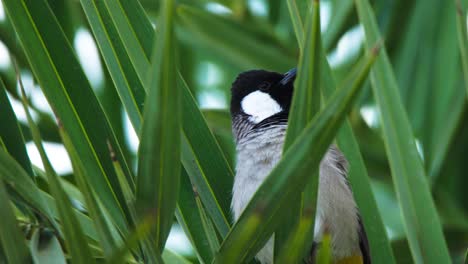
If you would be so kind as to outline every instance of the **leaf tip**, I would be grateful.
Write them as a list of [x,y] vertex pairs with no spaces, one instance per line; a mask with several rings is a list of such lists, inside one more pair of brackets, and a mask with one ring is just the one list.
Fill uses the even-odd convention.
[[108,138],[106,141],[110,156],[110,157],[112,161],[113,162],[117,162],[117,158],[114,150]]
[[460,0],[456,0],[455,2],[457,14],[462,17],[463,17],[463,9],[462,4]]
[[198,198],[199,196],[199,194],[196,186],[194,185],[192,185],[192,188],[195,198]]
[[58,130],[63,130],[64,126],[63,128],[63,124],[60,118],[61,117],[59,117],[56,115],[55,115],[58,128],[60,129]]
[[24,99],[26,98],[26,94],[23,83],[21,77],[20,70],[17,62],[14,58],[12,61],[13,66],[14,66],[16,81],[20,88],[21,94]]
[[371,49],[370,52],[373,57],[377,57],[379,54],[384,44],[384,40],[382,39],[381,39],[377,41]]

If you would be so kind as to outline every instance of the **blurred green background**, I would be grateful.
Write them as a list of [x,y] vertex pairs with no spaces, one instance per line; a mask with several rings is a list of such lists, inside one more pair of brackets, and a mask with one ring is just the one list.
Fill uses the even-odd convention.
[[[427,176],[453,259],[460,264],[468,249],[468,176],[468,120],[465,89],[468,81],[464,79],[457,29],[457,14],[455,0],[372,0],[372,4],[397,80],[401,95]],[[194,12],[178,13],[176,35],[180,41],[179,54],[181,72],[204,112],[209,124],[230,162],[234,163],[234,152],[228,112],[230,85],[239,72],[254,69],[265,69],[284,72],[295,65],[299,55],[297,43],[286,2],[278,0],[236,0],[200,1],[182,0],[177,3],[196,8]],[[20,102],[20,93],[11,59],[15,57],[21,69],[21,76],[31,100],[31,112],[41,132],[49,158],[59,174],[71,183],[75,182],[70,162],[61,141],[52,111],[29,69],[25,55],[19,45],[14,29],[0,8],[0,75],[8,89],[8,95],[26,137],[28,154],[34,165],[42,167],[39,156],[28,131],[26,118]],[[381,132],[381,120],[368,82],[349,116],[372,182],[372,186],[386,229],[399,263],[412,263],[407,243],[400,210],[396,197]],[[122,106],[109,73],[95,43],[88,22],[78,0],[47,0],[77,54],[85,72],[119,138],[127,142],[122,152],[136,163],[138,140],[134,130]],[[364,53],[364,33],[351,0],[321,0],[321,28],[324,47],[338,84]],[[181,228],[175,225],[169,238],[168,247],[194,260],[195,255]],[[154,25],[158,27],[159,4],[152,0],[139,0]],[[190,16],[217,20],[209,27],[193,20]],[[300,12],[305,12],[305,1],[297,1]],[[418,186],[412,186],[414,192],[418,192]]]

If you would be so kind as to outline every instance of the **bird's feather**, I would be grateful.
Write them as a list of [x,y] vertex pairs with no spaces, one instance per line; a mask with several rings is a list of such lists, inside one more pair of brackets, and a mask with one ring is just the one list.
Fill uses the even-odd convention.
[[359,232],[358,230],[359,237],[359,241],[361,253],[362,254],[363,264],[371,264],[371,260],[369,244],[366,232],[365,231],[364,226],[360,217],[359,218]]

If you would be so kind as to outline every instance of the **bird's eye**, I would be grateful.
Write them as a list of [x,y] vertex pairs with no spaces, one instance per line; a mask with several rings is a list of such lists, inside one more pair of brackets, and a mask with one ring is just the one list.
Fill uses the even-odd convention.
[[261,83],[258,88],[261,91],[268,91],[270,89],[271,83],[265,81]]

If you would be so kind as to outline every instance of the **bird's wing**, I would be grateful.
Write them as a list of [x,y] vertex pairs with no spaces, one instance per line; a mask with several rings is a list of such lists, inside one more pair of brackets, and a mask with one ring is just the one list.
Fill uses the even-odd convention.
[[311,248],[309,252],[309,256],[304,259],[303,264],[315,264],[315,261],[317,253],[318,248],[320,245],[321,244],[314,241]]
[[366,232],[365,231],[364,226],[360,217],[359,218],[359,232],[358,230],[359,238],[359,243],[363,260],[363,264],[370,264],[372,263],[371,258],[369,244]]

